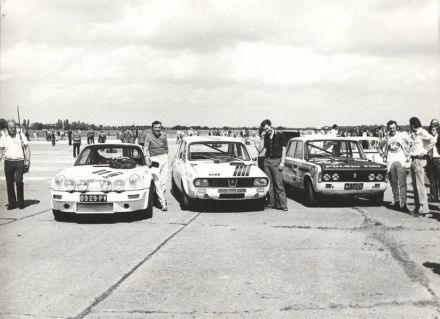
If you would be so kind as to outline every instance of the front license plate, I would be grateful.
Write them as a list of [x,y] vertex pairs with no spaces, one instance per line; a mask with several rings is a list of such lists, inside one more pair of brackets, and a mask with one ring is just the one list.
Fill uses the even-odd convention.
[[362,190],[363,188],[363,183],[346,183],[344,186],[344,190]]
[[90,194],[80,194],[80,202],[95,203],[100,203],[107,202],[107,195],[98,194],[94,195]]

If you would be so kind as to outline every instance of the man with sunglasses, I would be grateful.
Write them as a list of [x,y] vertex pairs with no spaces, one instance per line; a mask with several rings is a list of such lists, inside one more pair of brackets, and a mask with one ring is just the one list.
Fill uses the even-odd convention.
[[270,180],[269,197],[269,207],[287,211],[287,204],[286,193],[284,188],[282,171],[284,167],[287,140],[284,135],[273,128],[270,120],[266,119],[261,123],[262,133],[261,132],[262,140],[260,144],[257,148],[259,152],[266,148],[264,167],[264,171]]

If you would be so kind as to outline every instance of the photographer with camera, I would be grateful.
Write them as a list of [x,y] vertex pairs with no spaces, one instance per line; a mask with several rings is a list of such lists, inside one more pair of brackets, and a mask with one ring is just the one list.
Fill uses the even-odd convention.
[[[16,122],[10,119],[7,123],[7,129],[8,135],[0,137],[0,160],[5,157],[4,169],[6,178],[8,201],[8,211],[17,208],[24,209],[24,193],[23,174],[29,171],[30,163],[30,150],[28,141],[22,132],[17,132]],[[15,185],[17,190],[17,197],[15,191]]]

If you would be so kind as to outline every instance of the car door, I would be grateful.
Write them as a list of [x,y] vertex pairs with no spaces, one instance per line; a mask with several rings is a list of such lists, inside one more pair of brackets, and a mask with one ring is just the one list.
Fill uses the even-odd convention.
[[303,178],[301,168],[304,168],[304,164],[305,162],[303,159],[304,154],[303,145],[304,145],[303,141],[298,141],[295,149],[292,168],[293,176],[293,186],[296,187],[301,188],[302,186],[302,182]]
[[172,173],[174,180],[179,188],[181,188],[182,180],[182,176],[185,172],[185,162],[186,158],[185,154],[186,150],[186,142],[182,142],[177,153],[174,161],[173,162]]
[[294,158],[295,149],[297,142],[298,141],[291,140],[288,145],[287,148],[286,153],[285,164],[282,174],[283,172],[283,178],[285,183],[289,185],[293,185],[294,183],[294,172],[293,174]]

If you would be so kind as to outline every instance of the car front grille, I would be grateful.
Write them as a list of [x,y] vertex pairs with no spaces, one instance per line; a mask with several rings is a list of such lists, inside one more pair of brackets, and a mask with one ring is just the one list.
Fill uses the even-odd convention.
[[77,206],[77,213],[113,213],[113,203],[92,203],[94,204],[86,203],[78,203]]
[[[370,181],[368,178],[369,174],[373,173],[373,174],[377,175],[378,173],[382,174],[384,179],[381,181],[385,181],[385,179],[386,171],[364,171],[360,172],[346,171],[322,171],[322,176],[327,173],[331,175],[335,173],[339,174],[339,178],[338,182],[378,182],[376,180],[374,181]],[[334,182],[335,181],[331,179],[327,182]],[[324,181],[323,179],[323,183],[328,181]]]
[[[209,183],[209,187],[254,187],[254,178],[212,178],[208,179]],[[229,180],[236,180],[236,183],[233,181],[232,182]],[[235,186],[233,186],[234,184],[235,183]]]

